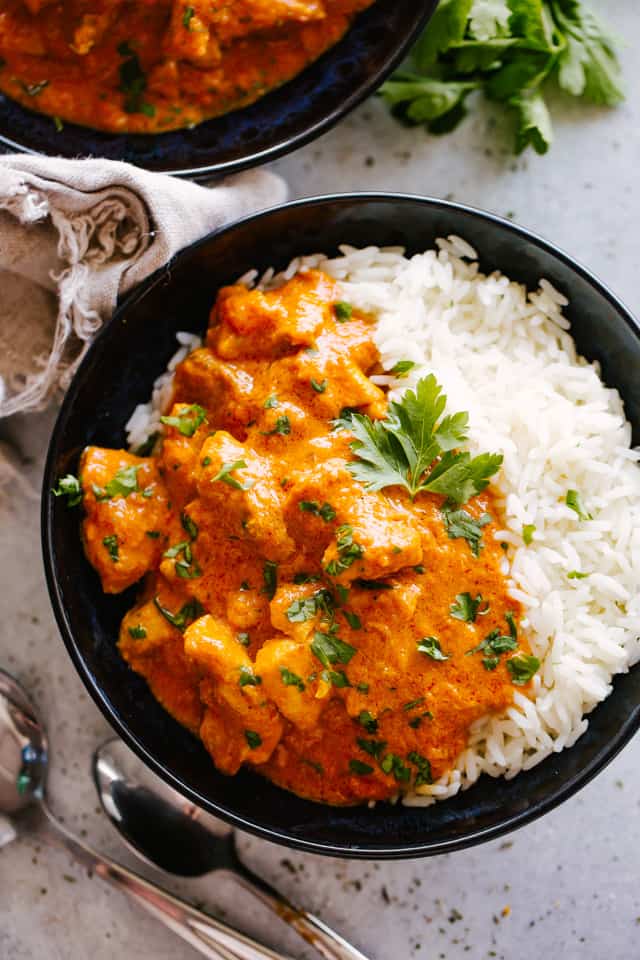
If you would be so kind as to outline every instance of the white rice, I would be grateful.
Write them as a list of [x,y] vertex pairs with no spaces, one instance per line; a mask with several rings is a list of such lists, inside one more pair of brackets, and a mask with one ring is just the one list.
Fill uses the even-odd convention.
[[[575,742],[587,728],[586,715],[611,692],[612,676],[628,670],[640,657],[640,486],[639,453],[630,448],[631,432],[619,394],[601,383],[598,368],[578,355],[562,310],[568,300],[543,278],[534,292],[498,273],[480,274],[475,251],[458,236],[436,241],[437,249],[408,259],[401,248],[340,248],[342,255],[331,260],[319,255],[296,258],[282,274],[266,273],[259,282],[263,288],[275,287],[301,270],[316,266],[340,281],[343,299],[377,316],[376,340],[385,370],[401,359],[417,363],[405,380],[383,375],[374,379],[398,394],[431,371],[445,388],[450,410],[469,410],[471,450],[503,452],[505,462],[497,480],[505,526],[495,536],[509,545],[504,561],[512,595],[525,606],[523,628],[542,665],[533,682],[533,700],[516,689],[512,708],[475,723],[467,746],[448,775],[404,799],[405,804],[423,805],[452,796],[471,785],[482,773],[510,778]],[[127,426],[130,445],[135,446],[160,427],[158,419],[171,389],[171,372],[158,379],[151,402],[137,408]],[[593,519],[582,522],[564,502],[568,489],[578,490]],[[178,334],[181,348],[172,360],[170,371],[199,340],[187,334]],[[524,523],[536,526],[532,544],[526,546],[521,538]],[[240,279],[253,286],[259,277],[255,270]],[[589,574],[584,579],[568,579],[571,570]]]

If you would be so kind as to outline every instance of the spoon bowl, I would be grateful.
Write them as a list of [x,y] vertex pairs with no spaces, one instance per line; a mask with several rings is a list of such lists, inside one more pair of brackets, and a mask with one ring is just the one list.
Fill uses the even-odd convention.
[[48,743],[45,729],[32,702],[17,680],[5,671],[0,670],[0,813],[14,815],[34,803],[42,802],[44,798],[48,758]]

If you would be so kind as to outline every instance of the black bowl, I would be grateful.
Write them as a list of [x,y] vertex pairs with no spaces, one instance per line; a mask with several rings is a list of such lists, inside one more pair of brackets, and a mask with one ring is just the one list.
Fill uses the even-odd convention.
[[634,429],[634,443],[640,442],[640,331],[626,308],[586,270],[547,242],[497,217],[452,203],[412,197],[375,194],[321,198],[293,203],[246,219],[187,248],[125,299],[92,345],[69,389],[53,432],[44,478],[42,533],[47,580],[54,609],[66,646],[87,688],[114,728],[153,770],[197,804],[237,826],[271,840],[310,851],[351,857],[390,858],[421,856],[454,850],[496,837],[541,815],[575,792],[605,766],[640,725],[640,669],[616,678],[612,694],[592,712],[588,730],[574,746],[509,781],[483,778],[467,792],[428,809],[379,804],[374,808],[334,809],[297,798],[246,770],[231,779],[217,773],[200,742],[171,719],[118,654],[115,644],[121,617],[132,603],[135,591],[116,597],[103,595],[98,578],[84,557],[79,534],[79,514],[48,494],[60,475],[77,471],[79,454],[87,443],[119,447],[124,443],[123,426],[135,405],[148,399],[153,381],[174,351],[176,330],[204,331],[216,289],[252,268],[282,267],[295,255],[322,250],[335,253],[339,243],[405,245],[411,253],[430,247],[436,237],[455,233],[465,238],[479,251],[482,270],[502,269],[508,275],[533,287],[543,275],[571,299],[567,312],[579,350],[590,359],[601,362],[604,381],[620,390]]
[[57,133],[52,118],[30,111],[0,93],[0,144],[14,150],[71,157],[93,156],[125,161],[150,170],[199,179],[215,174],[226,174],[265,162],[301,146],[328,129],[378,87],[405,54],[435,9],[439,0],[378,0],[372,7],[361,13],[343,39],[295,78],[248,107],[205,122],[190,130],[182,130],[153,135],[109,134],[68,123]]

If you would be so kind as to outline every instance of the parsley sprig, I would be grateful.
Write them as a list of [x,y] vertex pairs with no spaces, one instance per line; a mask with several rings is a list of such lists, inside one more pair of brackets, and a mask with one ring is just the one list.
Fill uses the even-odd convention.
[[390,403],[387,419],[372,420],[364,414],[352,413],[350,420],[350,429],[356,438],[351,445],[357,459],[347,465],[350,471],[367,489],[378,490],[390,486],[403,486],[414,500],[421,491],[444,495],[451,503],[462,504],[483,490],[502,464],[503,457],[498,454],[481,454],[472,458],[468,452],[459,449],[468,439],[468,414],[464,412],[444,416],[446,397],[433,374],[419,380],[415,390],[407,390],[400,401]]
[[623,99],[620,70],[612,41],[597,19],[580,0],[506,0],[500,3],[481,0],[442,0],[405,65],[381,88],[381,94],[396,116],[408,124],[423,125],[433,134],[450,133],[467,114],[466,100],[472,92],[480,90],[491,100],[504,104],[515,120],[515,152],[519,153],[530,145],[541,155],[547,151],[553,139],[552,122],[545,100],[546,89],[555,84],[570,95],[583,98],[599,105],[614,106]]

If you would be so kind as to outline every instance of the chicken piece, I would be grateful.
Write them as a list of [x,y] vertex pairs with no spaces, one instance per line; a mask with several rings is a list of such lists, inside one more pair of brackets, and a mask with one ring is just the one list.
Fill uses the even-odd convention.
[[327,682],[317,679],[320,667],[308,646],[288,639],[275,639],[264,644],[256,655],[256,673],[261,677],[263,690],[276,705],[282,715],[299,729],[310,730],[317,726],[321,714],[329,698],[331,687]]
[[159,467],[171,498],[183,501],[192,497],[195,492],[195,484],[192,474],[197,462],[199,452],[205,437],[212,431],[206,411],[199,404],[188,404],[180,402],[173,405],[168,416],[172,423],[165,424],[166,432],[158,458]]
[[32,15],[36,15],[43,9],[58,1],[56,0],[22,0],[22,1]]
[[319,0],[236,0],[232,3],[227,0],[208,0],[206,7],[208,11],[208,18],[216,35],[222,44],[227,44],[233,39],[246,36],[256,32],[280,27],[289,22],[311,22],[324,19],[326,15],[325,4]]
[[114,20],[114,10],[105,13],[95,14],[84,14],[78,27],[74,30],[72,48],[78,55],[85,56],[99,43],[104,39]]
[[219,510],[221,518],[237,533],[238,528],[255,541],[262,553],[272,561],[283,561],[292,554],[294,547],[285,527],[282,509],[283,494],[279,481],[273,476],[268,460],[259,457],[249,448],[239,443],[225,431],[218,431],[204,442],[201,452],[196,474],[198,492],[211,508]]
[[332,303],[339,299],[336,284],[327,276],[316,271],[310,271],[297,275],[278,289],[266,292],[248,289],[240,285],[222,288],[211,313],[207,344],[223,359],[230,360],[243,358],[278,357],[296,348],[311,346],[321,326],[332,319]]
[[[118,647],[123,657],[135,671],[145,677],[154,695],[176,720],[197,734],[202,718],[202,707],[198,690],[200,671],[184,654],[184,643],[182,635],[162,614],[152,597],[150,595],[125,615],[121,626]],[[161,581],[151,585],[151,592],[159,597],[161,604],[167,609],[178,611],[183,604],[184,599]]]
[[313,583],[304,585],[286,584],[280,586],[270,604],[270,614],[272,627],[292,638],[297,644],[304,644],[310,641],[313,632],[318,626],[319,618],[327,613],[326,591],[322,591],[322,585]]
[[187,60],[199,66],[211,66],[220,61],[221,56],[219,44],[215,36],[212,36],[207,12],[209,5],[201,0],[192,0],[188,6],[181,0],[173,0],[171,15],[164,42],[164,50],[169,57],[178,60]]
[[241,590],[230,592],[227,598],[226,612],[229,623],[238,630],[245,631],[258,624],[262,617],[265,598],[254,590]]
[[147,571],[157,565],[163,548],[161,535],[170,518],[166,488],[159,475],[155,459],[137,457],[122,450],[109,450],[89,446],[82,455],[80,469],[85,517],[83,524],[83,538],[88,559],[100,575],[104,592],[117,594],[139,580]]
[[421,536],[412,523],[410,514],[400,505],[395,503],[384,494],[367,491],[352,476],[343,460],[329,459],[293,477],[285,507],[285,518],[290,535],[297,541],[303,540],[308,547],[323,551],[321,562],[323,568],[333,579],[346,584],[357,578],[374,579],[387,576],[402,568],[419,564],[423,552]]
[[227,623],[206,614],[189,626],[184,635],[184,651],[207,675],[201,686],[201,697],[207,706],[200,734],[217,767],[224,773],[234,774],[244,761],[254,764],[265,763],[283,734],[282,722],[274,705],[266,700],[261,688],[260,680],[246,651],[233,635]]
[[201,348],[194,351],[177,367],[174,387],[176,394],[188,402],[197,403],[215,412],[217,426],[235,433],[255,417],[261,408],[261,404],[253,399],[254,380],[251,374],[240,366],[219,360],[208,348]]

